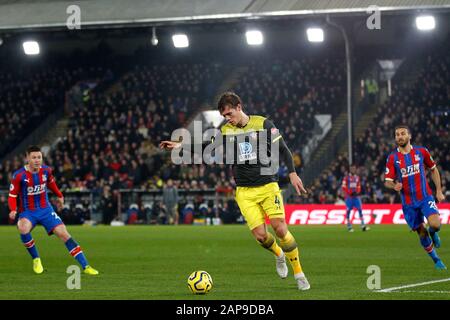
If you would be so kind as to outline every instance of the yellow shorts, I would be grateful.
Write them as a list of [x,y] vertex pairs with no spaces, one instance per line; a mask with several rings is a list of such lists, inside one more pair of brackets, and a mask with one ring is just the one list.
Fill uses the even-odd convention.
[[273,182],[262,186],[254,187],[237,187],[236,192],[236,196],[235,198],[240,209],[247,223],[248,227],[252,230],[258,226],[265,223],[265,218],[266,214],[270,218],[285,218],[285,213],[281,191],[277,182]]

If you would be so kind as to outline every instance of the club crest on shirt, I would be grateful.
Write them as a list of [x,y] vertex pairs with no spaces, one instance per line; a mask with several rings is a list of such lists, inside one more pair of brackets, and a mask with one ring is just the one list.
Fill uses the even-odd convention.
[[47,176],[45,175],[44,174],[42,178],[43,182],[46,182],[47,180]]
[[239,161],[243,162],[244,161],[252,160],[257,159],[257,157],[256,152],[253,152],[253,148],[251,144],[248,142],[242,142],[244,143],[239,143],[240,154],[239,157]]
[[415,157],[415,161],[420,161],[420,156],[416,154]]

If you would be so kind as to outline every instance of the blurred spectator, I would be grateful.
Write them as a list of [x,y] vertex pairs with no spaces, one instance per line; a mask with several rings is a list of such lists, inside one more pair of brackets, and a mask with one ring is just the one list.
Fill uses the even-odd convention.
[[177,188],[173,185],[173,182],[170,178],[163,189],[163,203],[167,211],[169,219],[169,224],[173,224],[177,225],[179,221],[177,206],[179,201],[179,197]]
[[109,225],[114,218],[117,214],[117,208],[115,204],[109,187],[105,187],[103,191],[103,194],[100,203],[100,209],[103,215],[103,223],[107,225]]
[[230,199],[231,200],[225,201],[224,201],[222,205],[219,205],[218,212],[218,216],[220,219],[224,224],[237,223],[242,223],[242,219],[241,221],[238,220],[242,218],[242,217],[238,208],[235,201]]
[[169,223],[169,219],[167,211],[164,204],[161,202],[159,201],[153,206],[152,221],[156,221],[157,224],[167,224]]

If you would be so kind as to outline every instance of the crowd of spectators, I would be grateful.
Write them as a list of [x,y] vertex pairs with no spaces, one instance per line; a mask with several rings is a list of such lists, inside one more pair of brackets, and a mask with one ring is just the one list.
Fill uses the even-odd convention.
[[236,203],[232,198],[219,200],[216,205],[213,200],[206,200],[201,197],[197,197],[191,201],[181,197],[176,207],[177,220],[173,220],[168,208],[164,202],[159,200],[140,204],[136,203],[129,204],[124,220],[125,224],[153,224],[174,225],[182,224],[213,225],[237,223],[244,223],[244,219],[241,215]]
[[[440,171],[444,194],[450,195],[450,187],[450,135],[450,59],[448,55],[433,54],[425,58],[419,75],[414,85],[410,86],[400,83],[395,84],[393,88],[393,94],[387,102],[379,107],[373,122],[365,131],[364,135],[356,139],[354,146],[354,162],[359,167],[358,172],[362,180],[362,200],[366,203],[400,203],[399,195],[386,189],[384,185],[384,175],[387,156],[395,149],[394,132],[395,125],[404,124],[409,126],[412,136],[411,144],[427,147],[437,164]],[[348,160],[346,154],[338,156],[336,160],[316,179],[311,187],[312,196],[306,199],[296,197],[293,201],[300,202],[323,203],[341,203],[344,197],[341,187],[342,179],[348,171]],[[434,186],[431,181],[430,186],[433,190]]]
[[160,166],[160,158],[157,147],[158,142],[164,137],[169,136],[174,129],[184,126],[187,120],[206,98],[201,88],[205,87],[206,82],[214,81],[213,77],[220,73],[219,67],[199,65],[186,65],[139,67],[124,75],[114,89],[106,93],[93,91],[87,101],[70,115],[69,130],[67,134],[46,157],[46,163],[53,168],[56,177],[63,190],[102,190],[105,185],[109,185],[112,190],[123,189],[147,189],[162,186],[162,181],[165,177],[154,176]]
[[[219,205],[200,198],[190,202],[179,198],[176,217],[171,213],[173,209],[162,201],[127,205],[127,222],[132,223],[191,223],[197,218],[202,217],[227,219],[225,213],[237,211],[232,204],[234,182],[231,168],[223,165],[173,165],[166,153],[161,153],[157,147],[159,141],[169,138],[174,129],[183,127],[203,102],[209,100],[223,78],[224,67],[220,65],[192,64],[139,66],[124,74],[116,84],[106,91],[92,90],[84,102],[71,111],[68,133],[45,156],[45,163],[52,167],[60,188],[64,191],[93,191],[100,200],[96,210],[103,212],[103,222],[108,224],[118,217],[118,189],[165,189],[169,179],[175,189],[214,191],[226,197]],[[449,57],[428,57],[415,87],[394,84],[392,97],[379,108],[372,124],[355,143],[356,162],[362,180],[363,202],[398,202],[393,194],[383,188],[383,176],[386,157],[393,148],[393,127],[400,122],[411,126],[414,144],[427,145],[441,169],[445,190],[450,190],[450,155],[445,153],[449,148],[448,120],[450,95]],[[344,98],[345,77],[343,63],[333,60],[318,60],[303,58],[299,60],[277,60],[270,62],[252,62],[233,89],[242,97],[246,113],[265,115],[275,122],[294,155],[294,160],[298,173],[302,171],[301,148],[311,136],[314,128],[314,114],[330,113],[335,115]],[[0,73],[0,82],[9,85],[0,87],[0,126],[7,142],[14,142],[34,124],[64,102],[63,93],[78,80],[97,74],[102,70],[48,70],[29,77]],[[288,201],[299,203],[342,203],[341,181],[348,168],[346,155],[341,155],[309,187],[311,194],[308,198],[290,197]],[[92,209],[88,203],[68,203],[61,215],[77,224],[89,220]],[[0,186],[8,188],[11,173],[22,165],[21,157],[0,163]],[[279,171],[282,184],[288,183],[287,167],[283,165]],[[7,128],[14,127],[16,131]]]
[[[51,167],[62,191],[92,191],[99,196],[108,194],[116,208],[101,208],[111,213],[106,215],[105,222],[110,222],[117,214],[117,189],[147,189],[162,188],[164,175],[155,175],[159,170],[162,159],[158,153],[157,144],[163,137],[169,136],[174,129],[184,126],[189,117],[195,114],[195,110],[212,95],[211,87],[217,87],[221,80],[222,66],[215,64],[206,65],[198,64],[178,64],[173,65],[159,65],[137,66],[125,73],[117,83],[109,90],[91,90],[71,112],[69,119],[69,131],[45,156],[45,163]],[[58,92],[59,96],[55,100],[53,108],[64,103],[64,94],[72,82],[62,80],[60,76],[48,72],[47,76],[56,76],[50,82],[40,78],[40,85],[50,84],[50,92]],[[23,156],[19,155],[0,164],[0,185],[7,190],[12,173],[23,164]],[[193,177],[189,168],[185,168],[185,178]],[[77,79],[82,77],[80,70],[77,74]],[[175,185],[182,187],[178,180]],[[90,74],[82,73],[86,78]],[[204,188],[200,180],[199,187]],[[43,116],[48,115],[41,110]]]
[[40,122],[60,107],[64,105],[65,92],[71,88],[74,84],[83,79],[92,79],[101,78],[106,71],[101,67],[81,67],[77,68],[49,67],[24,67],[11,71],[5,70],[0,73],[0,135],[2,138],[2,144],[0,148],[0,155],[2,156],[9,152],[26,136],[33,130],[40,125]]
[[[244,111],[248,114],[264,115],[273,121],[282,134],[294,157],[294,163],[298,172],[302,171],[302,154],[301,149],[312,135],[315,123],[314,114],[337,114],[344,98],[345,89],[345,72],[342,61],[338,59],[326,59],[322,60],[304,57],[300,59],[279,59],[268,61],[255,61],[250,64],[244,74],[232,89],[243,99]],[[189,188],[219,188],[220,191],[229,192],[234,186],[231,169],[220,166],[209,166],[199,165],[181,166],[173,165],[168,158],[160,172],[162,180],[173,179],[179,181],[179,187]],[[280,181],[283,186],[288,182],[288,169],[282,162],[279,172]]]
[[[220,193],[230,194],[234,186],[231,169],[224,166],[187,165],[176,166],[171,163],[170,158],[158,151],[157,145],[160,140],[169,138],[173,130],[183,126],[205,100],[210,99],[221,81],[224,69],[221,65],[181,64],[177,65],[158,65],[138,66],[126,73],[111,90],[104,92],[97,90],[90,91],[89,98],[71,112],[68,134],[46,156],[46,163],[52,167],[62,189],[75,191],[92,190],[100,193],[107,184],[113,190],[130,188],[141,189],[162,188],[164,180],[173,179],[177,189],[218,189]],[[274,61],[270,65],[264,61],[252,63],[233,89],[242,96],[247,114],[264,114],[275,122],[293,152],[296,167],[300,170],[302,164],[300,148],[311,135],[314,127],[314,114],[331,112],[331,106],[337,106],[342,97],[343,79],[342,64],[329,60],[317,62],[311,59],[304,58],[300,60],[287,59]],[[0,185],[7,185],[10,173],[21,164],[19,157],[0,165]],[[282,166],[279,173],[282,181],[287,182],[287,168]]]
[[238,84],[234,89],[244,100],[247,113],[264,115],[270,118],[281,131],[286,142],[294,153],[301,154],[301,149],[312,135],[315,123],[314,116],[318,114],[338,114],[343,103],[345,95],[345,71],[343,61],[336,59],[316,59],[304,57],[300,59],[286,60],[274,60],[269,63],[263,62],[253,62],[246,73],[240,80]]

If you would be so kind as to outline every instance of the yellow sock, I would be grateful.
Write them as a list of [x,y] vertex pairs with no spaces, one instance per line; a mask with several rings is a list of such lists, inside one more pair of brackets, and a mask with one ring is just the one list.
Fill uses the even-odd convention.
[[302,272],[302,268],[300,263],[298,247],[296,242],[294,238],[290,232],[288,231],[284,238],[280,239],[280,244],[293,269],[293,271],[294,275]]
[[259,244],[263,245],[261,246],[275,254],[277,257],[281,255],[282,250],[281,249],[278,245],[275,239],[271,233],[267,233],[267,239],[263,242]]

